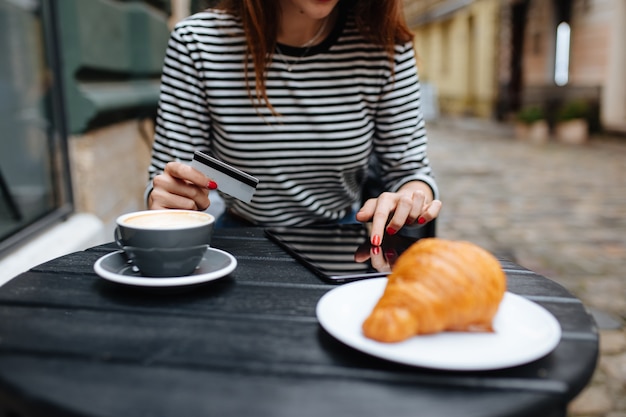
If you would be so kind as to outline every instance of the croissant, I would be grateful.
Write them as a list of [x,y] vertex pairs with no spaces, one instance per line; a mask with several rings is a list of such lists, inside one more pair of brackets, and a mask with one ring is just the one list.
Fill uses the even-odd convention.
[[363,333],[366,337],[382,342],[399,342],[416,335],[437,333],[444,331],[493,331],[492,323],[506,289],[506,277],[497,259],[486,250],[470,242],[449,240],[438,238],[424,238],[411,245],[396,261],[388,278],[387,284],[383,294],[362,326]]

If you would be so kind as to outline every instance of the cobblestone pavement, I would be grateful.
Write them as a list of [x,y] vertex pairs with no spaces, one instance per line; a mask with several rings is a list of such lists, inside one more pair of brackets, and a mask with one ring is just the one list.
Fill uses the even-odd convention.
[[543,144],[535,144],[515,139],[511,128],[500,124],[469,119],[457,120],[438,119],[427,123],[430,141],[429,155],[442,193],[443,208],[438,221],[438,237],[470,240],[497,254],[502,255],[559,283],[582,300],[596,319],[600,332],[600,359],[591,383],[569,406],[569,416],[604,417],[626,417],[626,137],[594,136],[587,145],[568,145],[553,141]]

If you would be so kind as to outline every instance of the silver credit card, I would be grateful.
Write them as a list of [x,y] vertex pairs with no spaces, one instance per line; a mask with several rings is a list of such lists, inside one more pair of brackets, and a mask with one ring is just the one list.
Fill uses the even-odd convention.
[[259,180],[256,178],[242,171],[197,150],[192,161],[191,166],[216,182],[220,191],[242,201],[249,203],[255,193]]

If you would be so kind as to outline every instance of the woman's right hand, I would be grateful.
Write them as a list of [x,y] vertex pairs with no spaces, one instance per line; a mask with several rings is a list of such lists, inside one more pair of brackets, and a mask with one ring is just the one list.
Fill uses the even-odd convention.
[[204,211],[210,206],[209,189],[217,189],[217,184],[199,171],[186,164],[179,162],[170,162],[166,165],[163,173],[155,176],[153,180],[153,189],[148,198],[148,207],[151,209],[178,209],[197,210]]

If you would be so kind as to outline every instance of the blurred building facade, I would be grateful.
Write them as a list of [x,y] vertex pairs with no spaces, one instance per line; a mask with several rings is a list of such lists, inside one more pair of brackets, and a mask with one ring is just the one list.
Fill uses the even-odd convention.
[[530,105],[541,105],[553,118],[555,109],[568,100],[580,99],[588,102],[592,110],[590,123],[597,129],[626,133],[626,12],[626,3],[622,0],[405,0],[405,10],[409,24],[416,34],[416,46],[420,61],[421,80],[436,87],[441,113],[452,115],[466,115],[507,120],[522,107]]

